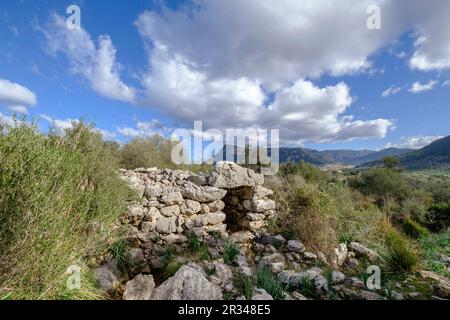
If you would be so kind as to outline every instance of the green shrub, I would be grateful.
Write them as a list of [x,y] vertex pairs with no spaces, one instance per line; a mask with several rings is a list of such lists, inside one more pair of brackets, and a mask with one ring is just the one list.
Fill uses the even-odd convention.
[[299,291],[304,295],[308,297],[316,297],[316,288],[314,280],[310,279],[306,277],[303,277],[299,279]]
[[232,264],[234,260],[234,259],[239,253],[239,251],[235,243],[231,241],[227,240],[224,244],[224,253],[223,258],[225,263],[228,264]]
[[252,278],[244,275],[242,274],[238,274],[233,278],[234,280],[234,284],[239,291],[245,296],[246,300],[251,300],[251,299],[253,295],[254,282]]
[[421,238],[418,241],[420,245],[423,252],[424,260],[425,264],[427,268],[450,279],[450,273],[445,262],[441,258],[441,256],[450,256],[450,235],[447,233],[443,233],[439,234],[430,234],[429,236]]
[[394,229],[390,229],[387,234],[386,239],[387,252],[385,256],[385,259],[389,273],[393,275],[402,277],[407,275],[413,272],[417,269],[419,265],[420,259],[419,255],[409,242],[397,231]]
[[428,210],[427,217],[427,225],[432,231],[439,232],[446,229],[450,226],[450,203],[440,203],[431,206]]
[[117,267],[123,272],[127,272],[130,270],[132,262],[131,259],[130,250],[129,252],[130,247],[130,243],[126,240],[122,239],[120,239],[114,243],[111,250],[114,258],[116,259],[117,263]]
[[189,242],[189,246],[192,252],[196,252],[199,251],[200,247],[201,247],[201,243],[198,237],[195,233],[191,233],[189,236],[188,240]]
[[283,285],[272,273],[269,269],[265,268],[258,268],[256,273],[256,277],[257,287],[264,289],[268,293],[276,300],[281,300],[285,298],[288,287]]
[[403,224],[403,229],[405,233],[409,236],[414,239],[416,239],[427,236],[429,234],[428,230],[420,225],[416,222],[411,219],[406,219]]
[[82,289],[69,292],[65,285],[67,268],[74,264],[83,265],[83,257],[105,251],[113,233],[113,222],[124,210],[125,201],[130,192],[117,175],[118,163],[110,147],[103,142],[101,135],[90,126],[82,122],[76,123],[62,135],[52,131],[47,135],[40,133],[35,126],[24,122],[16,122],[14,126],[3,125],[0,136],[0,297],[6,289],[14,299],[45,299],[73,297],[78,298],[92,298],[95,291],[95,283],[89,275],[87,269],[83,269]]

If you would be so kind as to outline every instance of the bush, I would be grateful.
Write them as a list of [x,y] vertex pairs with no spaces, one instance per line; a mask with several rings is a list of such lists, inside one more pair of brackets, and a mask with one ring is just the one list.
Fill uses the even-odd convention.
[[227,240],[224,244],[224,254],[223,258],[225,263],[228,264],[232,264],[234,260],[234,259],[239,253],[239,251],[235,243],[229,240]]
[[391,197],[398,200],[404,200],[412,191],[406,182],[402,174],[395,170],[387,168],[374,168],[362,172],[360,179],[353,182],[353,186],[360,190],[363,194],[376,196],[380,201],[384,201],[386,198]]
[[420,259],[419,255],[409,242],[397,231],[392,228],[388,232],[386,238],[387,254],[385,255],[385,259],[389,273],[395,276],[403,277],[411,273],[417,269],[419,265]]
[[27,124],[23,121],[11,126],[3,125],[0,135],[0,297],[6,291],[15,299],[93,298],[96,294],[95,283],[89,275],[87,269],[83,269],[82,289],[69,291],[66,287],[66,269],[75,263],[83,268],[84,256],[105,251],[112,232],[113,221],[123,212],[128,190],[117,175],[118,163],[110,148],[102,140],[101,135],[90,126],[82,122],[76,123],[62,135],[51,132],[47,135],[40,133],[34,125]]
[[174,165],[171,159],[171,152],[173,145],[171,141],[160,136],[156,135],[150,137],[133,139],[132,141],[124,145],[119,152],[120,162],[121,167],[127,169],[132,169],[144,167],[145,168],[153,167],[164,168],[174,168]]
[[276,300],[281,300],[285,298],[288,287],[283,285],[280,281],[278,281],[269,269],[265,268],[258,268],[256,273],[256,277],[257,287],[264,289],[268,293]]
[[427,229],[423,227],[419,224],[411,219],[406,219],[403,224],[403,229],[405,233],[409,236],[414,239],[416,239],[427,236],[429,233]]
[[428,210],[427,215],[426,222],[428,227],[433,231],[438,232],[447,229],[450,225],[450,203],[440,203],[431,206]]

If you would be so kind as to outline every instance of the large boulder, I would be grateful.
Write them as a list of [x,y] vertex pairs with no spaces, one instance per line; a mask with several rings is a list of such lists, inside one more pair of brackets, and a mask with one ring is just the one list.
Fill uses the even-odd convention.
[[362,256],[368,259],[369,261],[374,262],[377,260],[382,260],[382,259],[379,254],[357,242],[351,242],[349,245],[349,249],[355,252],[357,255]]
[[215,187],[209,186],[199,186],[191,182],[187,182],[184,186],[182,194],[186,199],[194,200],[200,202],[210,202],[222,199],[225,195],[227,191]]
[[127,282],[125,291],[123,295],[123,300],[150,300],[155,286],[154,280],[152,275],[145,275],[141,274],[137,276],[132,280]]
[[233,162],[223,161],[217,163],[212,173],[209,175],[208,180],[209,185],[219,188],[227,189],[231,189],[239,187],[247,186],[251,186],[262,185],[264,182],[264,178],[262,174],[255,173],[253,170],[241,167]]
[[221,288],[217,285],[210,283],[206,277],[204,270],[196,264],[190,264],[183,266],[176,272],[174,276],[168,279],[155,289],[153,295],[152,300],[222,300],[223,298]]

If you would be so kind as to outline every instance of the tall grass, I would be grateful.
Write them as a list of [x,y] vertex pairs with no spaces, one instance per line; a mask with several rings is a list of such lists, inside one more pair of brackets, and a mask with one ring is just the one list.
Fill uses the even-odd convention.
[[386,238],[386,242],[387,252],[384,258],[387,266],[388,272],[394,276],[400,277],[404,277],[416,271],[419,266],[420,262],[420,257],[418,253],[411,243],[406,240],[398,231],[393,228],[390,228],[387,233]]
[[[18,299],[64,299],[68,298],[87,299],[99,297],[94,281],[83,263],[85,256],[103,251],[114,232],[113,222],[124,209],[125,200],[129,195],[129,191],[123,184],[117,175],[118,163],[110,147],[102,141],[101,135],[89,126],[81,122],[76,123],[63,134],[58,134],[51,130],[49,134],[40,133],[35,126],[24,121],[18,121],[12,126],[4,125],[0,127],[0,295]],[[74,264],[80,265],[82,269],[81,290],[69,290],[66,286],[67,268]]]

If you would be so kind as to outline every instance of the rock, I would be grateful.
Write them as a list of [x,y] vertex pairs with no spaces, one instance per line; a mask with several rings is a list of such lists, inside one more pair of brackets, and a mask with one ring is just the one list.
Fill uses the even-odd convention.
[[194,184],[188,181],[184,186],[182,194],[185,198],[193,200],[200,202],[211,202],[217,200],[221,200],[225,195],[227,191],[222,189],[220,189],[210,186],[199,186]]
[[145,187],[145,193],[146,197],[151,198],[155,198],[159,197],[162,193],[162,188],[158,185],[149,185]]
[[271,190],[262,186],[258,185],[259,186],[255,186],[253,189],[254,196],[261,198],[265,198],[271,195],[273,195],[274,192]]
[[263,268],[265,267],[269,267],[270,269],[270,265],[275,263],[280,262],[284,263],[285,261],[284,257],[282,254],[276,253],[272,253],[272,254],[262,257],[260,261],[259,259],[259,266]]
[[121,179],[124,180],[127,185],[133,190],[134,190],[139,198],[142,198],[144,194],[145,188],[145,184],[144,186],[143,182],[138,176],[134,175],[129,176],[127,175],[121,175]]
[[395,291],[392,291],[391,295],[391,299],[394,300],[404,300],[404,296],[401,294]]
[[345,280],[345,276],[342,272],[336,271],[332,271],[331,277],[332,281],[333,286],[334,285],[338,284],[342,284]]
[[360,279],[356,277],[353,277],[349,279],[350,285],[355,288],[359,288],[363,289],[367,287],[366,286],[364,282]]
[[343,265],[347,258],[348,251],[347,246],[345,243],[341,243],[334,251],[334,256],[333,254],[332,262],[335,267],[339,267]]
[[233,275],[233,273],[230,267],[222,263],[218,262],[213,264],[214,276],[216,276],[219,281],[216,284],[222,285],[223,287],[227,285],[228,284],[232,283]]
[[154,280],[152,275],[143,275],[141,274],[137,276],[132,280],[127,282],[126,285],[125,291],[123,295],[123,300],[150,300],[155,286]]
[[358,260],[354,258],[350,258],[349,260],[348,258],[347,264],[351,269],[355,269],[359,267],[359,262]]
[[197,265],[191,263],[183,266],[175,273],[175,275],[168,279],[155,289],[152,300],[221,300],[223,299],[221,290],[219,286],[215,285],[208,281],[202,268]]
[[265,289],[257,288],[259,289],[254,289],[252,298],[250,299],[253,300],[273,300],[273,297],[264,290]]
[[276,253],[278,253],[278,251],[273,245],[267,244],[265,247],[264,251],[269,254]]
[[169,217],[176,215],[179,215],[180,211],[180,207],[177,205],[172,205],[170,206],[164,207],[160,209],[160,213],[164,216]]
[[286,243],[286,241],[283,236],[279,235],[274,236],[267,233],[263,233],[260,239],[261,243],[265,244],[269,244],[274,246],[277,247]]
[[216,200],[208,204],[209,208],[211,212],[221,211],[225,208],[225,204],[224,202],[220,200]]
[[157,220],[155,230],[161,233],[169,234],[177,231],[177,227],[175,223],[177,218],[176,216],[170,217],[166,217],[162,216]]
[[418,292],[410,292],[406,293],[406,296],[408,300],[424,300],[425,298],[422,293]]
[[301,279],[301,275],[292,270],[286,270],[279,272],[277,276],[278,281],[279,281],[283,284],[293,288],[298,287],[300,279]]
[[433,285],[433,289],[436,295],[443,298],[450,298],[450,281],[446,278],[431,271],[421,270],[419,273],[420,277],[426,280],[431,280],[435,283],[431,284]]
[[95,278],[98,282],[101,288],[106,292],[110,292],[114,290],[120,283],[115,275],[110,269],[107,265],[103,265],[94,269],[94,276]]
[[246,255],[241,254],[237,254],[239,255],[236,255],[233,261],[236,265],[240,267],[244,267],[248,266],[247,260],[245,256]]
[[211,212],[209,213],[204,215],[204,216],[202,219],[202,224],[205,225],[215,225],[224,221],[225,221],[226,217],[225,213],[221,212]]
[[227,189],[231,189],[239,187],[247,186],[251,186],[262,185],[264,182],[264,178],[262,174],[255,173],[253,170],[241,167],[233,162],[221,161],[216,164],[211,174],[209,175],[208,180],[209,185],[219,188]]
[[167,194],[166,194],[161,197],[161,202],[162,202],[167,205],[172,206],[170,205],[181,204],[183,201],[183,197],[181,193],[179,192],[172,192]]
[[310,252],[304,251],[303,254],[303,259],[310,261],[314,261],[317,260],[317,255],[314,255],[316,254]]
[[187,180],[197,185],[202,186],[207,185],[207,178],[202,174],[195,174],[188,177]]
[[244,200],[243,203],[244,208],[250,211],[258,213],[262,213],[262,212],[270,210],[274,210],[276,207],[276,205],[274,201],[269,199],[254,199],[250,200]]
[[296,240],[289,240],[287,243],[287,249],[292,252],[298,253],[302,253],[305,251],[305,247],[300,241]]
[[269,264],[269,267],[272,273],[276,274],[284,270],[286,266],[285,265],[283,262],[277,262]]
[[201,211],[201,206],[199,202],[193,200],[187,199],[186,199],[184,203],[180,205],[181,213],[190,215],[195,214],[196,214]]
[[251,212],[247,212],[249,213],[246,213],[246,218],[251,221],[260,221],[265,219],[265,215],[264,214],[260,214]]
[[307,300],[309,299],[304,296],[304,295],[297,291],[295,291],[291,293],[291,298],[294,300]]
[[230,234],[229,239],[234,242],[237,243],[241,243],[249,241],[254,239],[255,237],[255,235],[250,231],[240,231]]
[[351,242],[349,245],[349,249],[355,252],[355,253],[368,259],[369,261],[374,262],[377,260],[381,260],[381,257],[374,251],[368,248],[357,242]]
[[325,293],[329,291],[328,286],[328,280],[322,275],[318,275],[314,278],[314,282],[316,289],[316,293],[319,294]]

